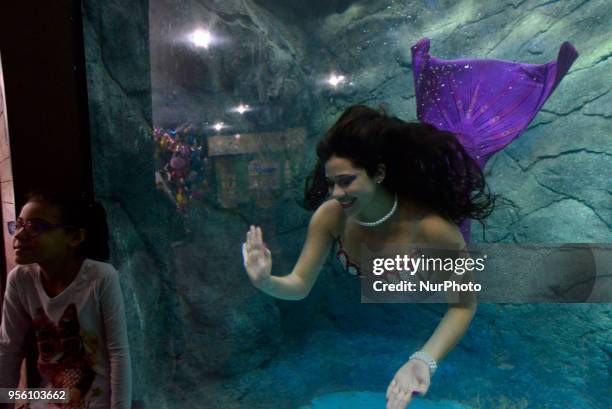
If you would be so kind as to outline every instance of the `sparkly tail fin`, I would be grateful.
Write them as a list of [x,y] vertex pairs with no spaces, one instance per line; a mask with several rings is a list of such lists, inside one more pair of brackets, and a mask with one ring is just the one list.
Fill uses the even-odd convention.
[[[443,60],[429,55],[430,41],[424,37],[411,48],[412,60],[417,109],[417,116],[420,121],[432,124],[439,129],[449,131],[455,134],[470,156],[476,160],[480,167],[484,167],[490,157],[521,135],[569,70],[578,55],[574,47],[568,42],[562,43],[557,60],[540,65],[488,59],[469,59]],[[462,227],[465,237],[469,239],[469,231]]]

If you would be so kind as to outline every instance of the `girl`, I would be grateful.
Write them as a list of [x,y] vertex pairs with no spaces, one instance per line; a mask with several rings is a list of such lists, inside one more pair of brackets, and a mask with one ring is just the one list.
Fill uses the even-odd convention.
[[13,244],[17,266],[8,275],[0,331],[0,388],[15,388],[19,380],[19,369],[24,353],[25,334],[31,329],[35,334],[38,352],[37,366],[41,381],[38,387],[69,389],[69,401],[62,403],[50,403],[42,407],[126,409],[131,405],[131,372],[124,307],[117,271],[111,265],[103,262],[109,259],[108,234],[105,211],[99,203],[89,200],[72,200],[45,192],[34,192],[29,194],[17,220],[8,224],[9,232],[14,235]]
[[[418,118],[423,122],[410,124],[364,106],[350,106],[317,146],[318,162],[307,183],[305,203],[315,211],[310,222],[304,247],[292,272],[285,276],[271,276],[271,252],[263,243],[261,227],[251,226],[242,249],[245,268],[252,283],[263,292],[280,299],[297,300],[305,298],[313,286],[330,250],[336,244],[338,257],[348,273],[361,276],[359,263],[363,243],[371,248],[382,248],[385,244],[406,243],[406,253],[415,243],[436,244],[463,249],[469,236],[469,228],[464,222],[470,219],[482,220],[492,211],[493,200],[486,187],[481,169],[492,155],[521,134],[569,69],[578,54],[570,43],[563,43],[556,62],[538,65],[491,60],[463,60],[445,61],[429,56],[429,40],[423,38],[412,47],[412,55]],[[459,303],[453,303],[428,341],[396,373],[387,390],[387,409],[405,409],[414,395],[427,393],[438,362],[446,356],[467,330],[476,310],[476,299],[470,294]]]

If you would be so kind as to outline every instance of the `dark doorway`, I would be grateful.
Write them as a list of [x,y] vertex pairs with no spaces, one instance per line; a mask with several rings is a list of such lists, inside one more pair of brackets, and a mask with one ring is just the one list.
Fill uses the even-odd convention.
[[[2,229],[6,232],[6,220],[14,220],[16,211],[21,207],[24,195],[31,189],[42,188],[63,192],[93,192],[82,22],[80,1],[70,0],[59,0],[50,2],[5,2],[0,5],[0,52],[4,82],[1,88],[0,131],[2,159],[0,164],[2,212]],[[4,293],[7,271],[13,264],[12,241],[8,235],[2,235],[4,247],[0,268],[0,306]],[[22,382],[34,384],[36,375],[33,356],[28,351],[28,366],[27,377],[22,372]]]

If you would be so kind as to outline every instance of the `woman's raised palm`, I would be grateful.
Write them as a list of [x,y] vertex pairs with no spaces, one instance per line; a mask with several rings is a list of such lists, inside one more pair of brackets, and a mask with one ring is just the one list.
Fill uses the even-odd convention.
[[247,233],[246,242],[243,243],[242,250],[244,265],[250,280],[257,288],[264,286],[269,280],[271,276],[272,260],[270,251],[265,245],[262,239],[262,232],[260,227],[251,226]]

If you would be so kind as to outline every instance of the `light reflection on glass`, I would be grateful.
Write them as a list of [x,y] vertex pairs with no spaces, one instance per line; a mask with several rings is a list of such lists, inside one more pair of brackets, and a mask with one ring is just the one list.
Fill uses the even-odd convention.
[[331,74],[328,80],[328,83],[335,88],[339,85],[345,81],[345,77],[342,75]]
[[247,104],[243,104],[241,103],[240,105],[236,107],[231,109],[232,112],[237,112],[242,115],[243,114],[246,112],[250,111],[253,109]]
[[194,31],[191,35],[190,38],[193,44],[199,47],[208,48],[212,41],[212,34],[207,30],[200,30],[202,29]]

